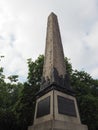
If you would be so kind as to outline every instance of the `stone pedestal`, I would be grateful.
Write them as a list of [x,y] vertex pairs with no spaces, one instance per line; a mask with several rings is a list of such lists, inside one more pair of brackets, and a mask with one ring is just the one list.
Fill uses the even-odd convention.
[[29,127],[28,130],[88,130],[87,126],[85,125],[78,124],[65,122],[56,120],[52,121],[54,120],[50,120],[50,121],[45,122],[35,125]]
[[80,120],[79,111],[78,113],[77,103],[75,97],[59,91],[57,90],[52,90],[49,92],[37,99],[36,106],[34,121],[34,125],[29,127],[28,130],[87,130],[87,126],[86,125],[82,125]]

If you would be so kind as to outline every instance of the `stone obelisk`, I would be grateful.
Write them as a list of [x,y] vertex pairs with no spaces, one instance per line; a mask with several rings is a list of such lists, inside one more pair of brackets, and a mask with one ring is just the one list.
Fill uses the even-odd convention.
[[[71,92],[72,95],[72,90],[69,84],[68,77],[68,75],[66,73],[66,66],[64,62],[64,56],[62,44],[60,33],[57,17],[54,13],[51,13],[49,17],[48,16],[47,31],[46,42],[45,55],[43,71],[43,73],[41,89],[45,89],[46,88],[51,84],[56,84],[55,88],[56,86],[56,89],[58,85],[59,86],[58,89],[62,89],[63,92],[65,88],[65,91],[70,92]],[[49,88],[50,90],[50,87]]]
[[46,41],[45,56],[43,70],[42,83],[39,91],[36,96],[37,97],[35,113],[34,121],[34,125],[28,128],[30,130],[87,130],[87,126],[81,124],[80,118],[77,105],[76,99],[74,95],[74,92],[71,87],[70,84],[68,76],[66,72],[66,66],[64,62],[64,56],[62,44],[59,27],[57,17],[54,13],[51,13],[48,18],[47,31]]

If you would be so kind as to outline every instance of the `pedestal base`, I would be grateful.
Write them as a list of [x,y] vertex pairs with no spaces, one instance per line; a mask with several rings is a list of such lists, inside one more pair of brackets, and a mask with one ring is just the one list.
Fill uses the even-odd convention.
[[85,125],[72,123],[66,122],[55,120],[49,120],[51,121],[47,121],[36,125],[30,126],[29,126],[28,130],[88,130],[87,126]]
[[55,90],[52,90],[49,92],[37,99],[35,113],[34,121],[34,125],[29,127],[28,130],[88,130],[87,126],[81,124],[80,118],[78,110],[76,99],[75,97],[59,91]]

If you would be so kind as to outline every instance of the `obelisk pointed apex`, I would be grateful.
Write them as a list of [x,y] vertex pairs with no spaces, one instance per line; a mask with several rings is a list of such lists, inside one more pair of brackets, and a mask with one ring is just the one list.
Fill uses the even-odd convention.
[[55,13],[53,12],[51,12],[49,16],[49,17],[52,16],[56,16],[57,17]]
[[64,56],[62,44],[60,33],[58,22],[57,16],[52,12],[49,16],[48,18],[47,29],[46,41],[45,56],[44,63],[43,72],[43,76],[42,86],[44,86],[43,84],[47,84],[47,83],[49,84],[54,83],[61,84],[61,81],[63,85],[64,84],[64,80],[66,73],[66,69],[64,61]]

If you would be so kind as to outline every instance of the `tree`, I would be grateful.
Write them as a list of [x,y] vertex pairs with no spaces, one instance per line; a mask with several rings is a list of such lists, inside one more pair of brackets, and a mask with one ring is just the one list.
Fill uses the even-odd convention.
[[94,80],[89,74],[83,71],[79,71],[75,70],[75,72],[74,70],[71,76],[71,83],[76,93],[76,97],[77,99],[78,105],[80,112],[81,119],[82,123],[87,124],[89,129],[90,130],[97,130],[98,128],[98,80]]
[[36,61],[34,62],[30,59],[28,59],[28,83],[31,87],[33,85],[34,86],[38,86],[36,88],[40,86],[42,74],[43,69],[44,57],[43,55],[40,55]]
[[17,122],[15,115],[13,109],[14,111],[14,107],[16,103],[19,99],[20,93],[21,95],[21,89],[22,91],[23,87],[22,83],[18,83],[16,84],[6,83],[4,79],[5,75],[3,73],[3,68],[1,68],[0,71],[0,130],[14,130],[18,129],[16,122]]
[[37,93],[40,87],[41,81],[42,72],[43,68],[44,56],[42,55],[41,54],[35,62],[34,62],[30,59],[28,59],[28,76],[27,80],[28,78],[27,82],[24,83],[24,87],[21,93],[21,94],[20,98],[15,107],[15,113],[17,117],[17,120],[19,120],[18,125],[20,126],[20,130],[26,130],[28,126],[32,124],[33,122],[34,113],[35,109],[35,97],[36,91]]
[[[9,78],[13,84],[11,83],[6,83],[5,80],[5,75],[3,73],[3,67],[0,67],[0,130],[16,130],[20,128],[18,127],[16,117],[14,113],[14,107],[15,105],[18,101],[21,94],[21,91],[23,88],[24,87],[23,84],[18,82],[19,83],[15,83],[17,80],[18,76],[14,75],[8,77],[11,77]],[[0,56],[0,62],[1,60],[3,57],[4,56]]]
[[70,58],[69,60],[66,56],[64,59],[64,60],[66,67],[66,73],[70,76],[71,76],[73,72],[72,65],[70,62]]
[[7,78],[9,79],[11,83],[14,83],[18,81],[18,75],[12,75]]

